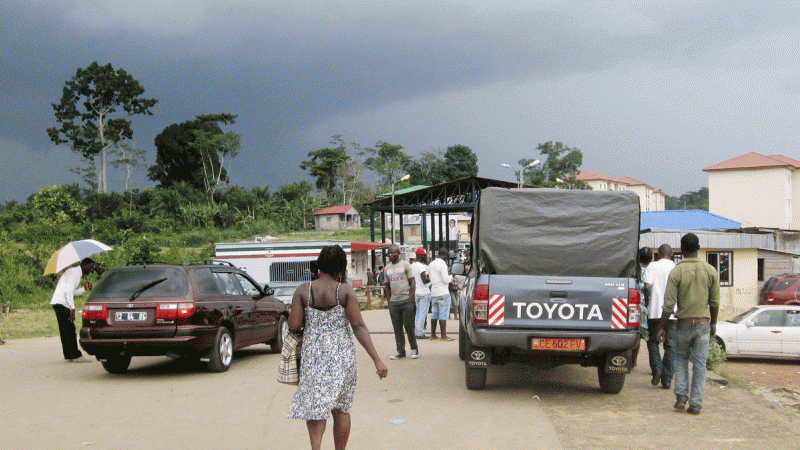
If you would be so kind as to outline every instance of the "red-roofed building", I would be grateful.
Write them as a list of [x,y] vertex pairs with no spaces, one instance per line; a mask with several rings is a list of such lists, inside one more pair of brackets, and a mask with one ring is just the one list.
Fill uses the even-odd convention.
[[361,227],[360,213],[351,205],[338,205],[324,208],[311,214],[314,216],[316,230],[328,230],[351,229],[357,229]]
[[709,212],[740,222],[743,227],[760,227],[796,230],[800,228],[800,161],[781,155],[766,156],[755,152],[750,152],[740,156],[714,164],[703,169],[709,175]]
[[627,190],[636,193],[640,198],[640,207],[642,211],[663,211],[665,208],[665,194],[659,190],[653,188],[645,183],[630,177],[615,178],[601,173],[584,170],[577,174],[575,179],[587,183],[594,190],[602,190],[606,191],[621,190]]

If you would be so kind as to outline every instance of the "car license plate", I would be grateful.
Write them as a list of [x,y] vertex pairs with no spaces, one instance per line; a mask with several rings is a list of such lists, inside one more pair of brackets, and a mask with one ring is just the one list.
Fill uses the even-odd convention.
[[531,343],[531,350],[538,350],[569,351],[585,351],[585,339],[567,338],[532,338]]
[[119,322],[120,321],[143,321],[147,320],[147,312],[115,312],[115,320]]

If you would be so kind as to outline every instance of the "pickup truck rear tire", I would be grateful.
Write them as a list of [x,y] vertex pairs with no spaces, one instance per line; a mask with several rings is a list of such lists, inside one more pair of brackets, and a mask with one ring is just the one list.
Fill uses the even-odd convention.
[[465,330],[459,322],[459,356],[460,360],[464,361],[466,357],[466,352],[465,348],[466,342],[466,334]]
[[623,388],[626,374],[612,373],[606,373],[603,366],[598,367],[598,376],[601,392],[611,394],[619,394]]

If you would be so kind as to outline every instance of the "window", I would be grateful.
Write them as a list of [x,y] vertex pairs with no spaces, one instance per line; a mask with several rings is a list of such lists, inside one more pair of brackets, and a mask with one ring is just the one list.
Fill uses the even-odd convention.
[[254,285],[251,281],[242,275],[237,273],[235,275],[237,279],[242,287],[246,295],[251,296],[258,296],[260,292],[258,287]]
[[765,262],[764,258],[758,258],[757,261],[757,281],[764,281],[764,266]]
[[793,327],[800,327],[800,311],[788,310],[786,318],[786,326]]
[[219,285],[224,288],[226,294],[231,295],[245,295],[241,286],[233,273],[223,272],[215,272],[214,275]]
[[784,316],[787,311],[781,310],[765,310],[760,313],[754,316],[753,317],[754,326],[759,327],[779,327],[784,326]]
[[709,252],[706,254],[707,262],[717,270],[719,274],[720,286],[733,286],[733,274],[732,267],[733,263],[732,252]]

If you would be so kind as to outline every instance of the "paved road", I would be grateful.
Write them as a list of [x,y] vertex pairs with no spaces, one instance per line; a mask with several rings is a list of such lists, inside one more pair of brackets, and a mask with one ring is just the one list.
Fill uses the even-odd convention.
[[[557,449],[684,448],[700,444],[707,449],[750,449],[768,444],[771,449],[795,448],[800,414],[776,407],[746,391],[708,384],[704,412],[698,417],[672,412],[673,394],[650,386],[645,367],[637,367],[620,395],[600,394],[594,369],[566,366],[543,372],[517,365],[490,369],[487,390],[476,392],[465,390],[462,364],[457,355],[457,343],[421,341],[421,358],[417,360],[388,361],[394,345],[386,310],[364,312],[376,346],[386,357],[390,377],[379,381],[365,352],[359,348],[360,378],[352,413],[354,422],[349,449]],[[0,399],[0,449],[308,449],[304,422],[284,419],[294,388],[274,382],[278,356],[269,354],[267,346],[255,346],[236,353],[233,367],[224,374],[209,374],[201,367],[163,358],[134,358],[131,373],[120,376],[105,373],[99,363],[70,365],[61,361],[59,342],[54,338],[11,341],[0,348]],[[330,427],[323,448],[333,448]],[[457,330],[456,322],[450,321],[450,328]]]

